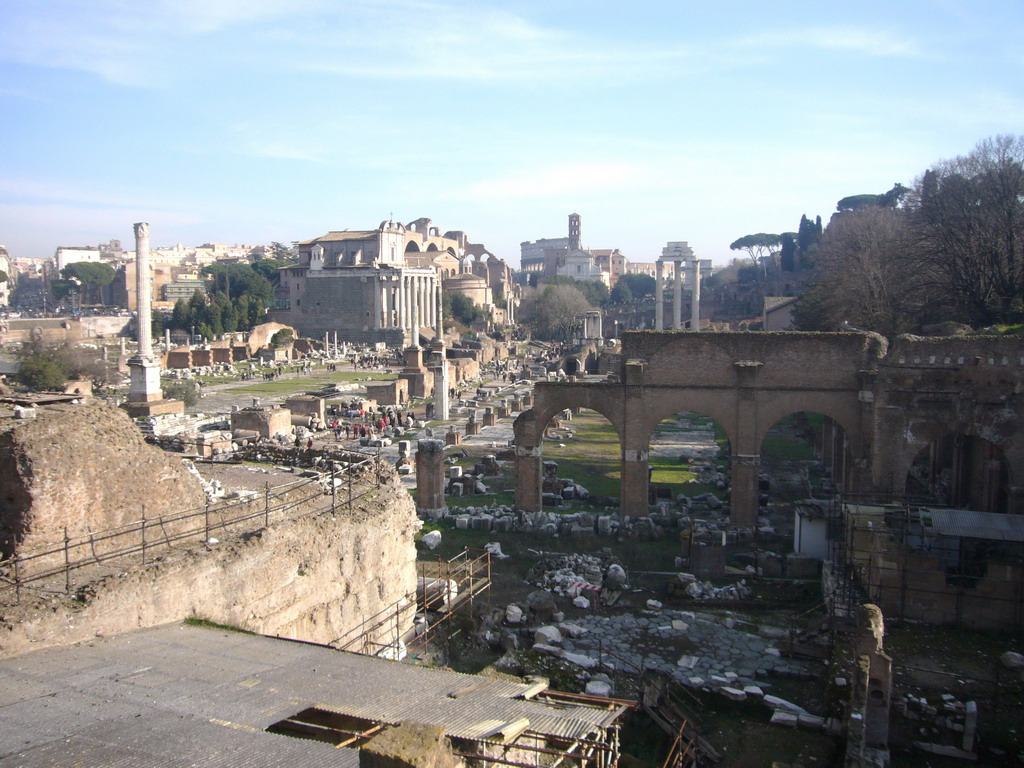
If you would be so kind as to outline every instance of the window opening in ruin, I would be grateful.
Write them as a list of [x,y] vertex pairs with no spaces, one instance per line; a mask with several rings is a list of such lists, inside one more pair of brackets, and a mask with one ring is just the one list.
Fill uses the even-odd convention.
[[568,411],[557,412],[544,429],[545,442],[543,452],[545,477],[542,486],[543,500],[546,506],[574,506],[581,502],[586,506],[602,507],[601,500],[620,498],[621,470],[621,443],[616,428],[604,415],[592,409],[580,409],[575,413]]
[[797,412],[780,419],[766,432],[760,447],[761,484],[762,502],[768,503],[763,494],[769,494],[772,502],[790,503],[802,499],[829,496],[835,483],[843,479],[845,462],[850,458],[844,431],[834,420],[818,412]]
[[1008,508],[1010,479],[1008,465],[1003,451],[995,444],[982,438],[959,434],[953,434],[940,437],[918,452],[906,476],[906,496],[909,501],[921,504],[949,506],[979,511],[1005,513]]
[[723,427],[711,417],[693,411],[679,411],[661,420],[652,432],[649,443],[650,503],[655,505],[660,501],[677,501],[681,495],[691,499],[702,497],[713,509],[717,503],[704,495],[710,494],[720,501],[724,499],[731,452],[728,438]]
[[267,728],[267,732],[298,738],[328,743],[337,747],[360,748],[387,725],[381,722],[342,714],[314,707],[311,707],[273,724]]

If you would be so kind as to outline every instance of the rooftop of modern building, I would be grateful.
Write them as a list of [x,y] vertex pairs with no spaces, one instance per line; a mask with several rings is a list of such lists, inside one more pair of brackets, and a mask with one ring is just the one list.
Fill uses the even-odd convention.
[[623,705],[535,699],[542,686],[486,678],[337,651],[328,647],[208,627],[172,624],[0,660],[0,715],[6,727],[0,730],[0,766],[48,766],[60,764],[176,766],[311,765],[357,766],[358,751],[267,732],[267,728],[310,708],[372,723],[395,724],[409,720],[442,727],[449,737],[483,739],[503,724],[528,719],[530,731],[568,739],[582,738],[614,724],[624,710]]

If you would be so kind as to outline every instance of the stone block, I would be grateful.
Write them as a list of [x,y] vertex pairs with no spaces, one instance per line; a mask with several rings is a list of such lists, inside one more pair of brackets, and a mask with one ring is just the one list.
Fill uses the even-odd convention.
[[798,724],[799,716],[796,714],[780,710],[776,710],[772,715],[770,722],[773,724],[782,725],[795,728]]
[[536,630],[534,636],[535,644],[538,643],[553,646],[562,644],[562,636],[557,627],[548,625],[540,627]]

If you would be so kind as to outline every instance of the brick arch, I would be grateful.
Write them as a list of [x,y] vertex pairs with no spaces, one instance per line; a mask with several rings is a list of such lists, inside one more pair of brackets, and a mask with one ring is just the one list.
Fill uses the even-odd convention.
[[[533,437],[537,442],[531,444],[539,446],[545,429],[556,414],[566,409],[585,408],[596,411],[606,418],[616,430],[621,447],[624,435],[623,420],[621,405],[614,391],[604,392],[599,389],[567,386],[559,389],[536,385],[534,393],[534,407],[520,416],[515,423],[526,413],[532,413],[533,433],[528,435],[524,433],[523,437]],[[518,443],[519,432],[515,432]]]
[[859,405],[856,392],[842,393],[800,393],[794,397],[787,393],[767,394],[763,396],[764,402],[759,402],[756,440],[759,451],[768,432],[782,419],[803,412],[820,414],[831,419],[842,428],[855,456],[862,456],[866,448],[861,432],[859,420]]

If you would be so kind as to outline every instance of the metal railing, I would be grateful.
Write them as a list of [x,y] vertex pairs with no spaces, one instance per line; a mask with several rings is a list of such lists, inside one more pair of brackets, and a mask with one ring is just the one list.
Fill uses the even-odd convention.
[[[367,457],[342,467],[271,488],[267,483],[263,492],[255,496],[216,504],[207,503],[201,506],[152,517],[147,517],[145,505],[141,505],[140,518],[115,527],[73,535],[64,526],[60,541],[28,550],[19,550],[12,556],[0,561],[0,596],[7,597],[13,592],[15,602],[20,603],[24,589],[40,583],[40,591],[72,592],[72,572],[91,566],[109,564],[123,566],[125,561],[138,557],[144,566],[150,556],[186,541],[210,542],[211,533],[226,531],[230,535],[240,535],[268,527],[275,522],[345,509],[351,511],[355,502],[376,490],[380,482],[377,457]],[[329,504],[316,505],[311,501],[329,495]],[[51,585],[59,576],[63,576],[63,590]]]
[[491,569],[490,552],[467,549],[450,560],[417,562],[417,576],[433,579],[450,586],[431,591],[424,589],[408,593],[369,617],[329,644],[337,649],[370,655],[376,655],[396,647],[405,634],[410,622],[406,617],[410,613],[423,616],[425,621],[419,632],[408,638],[407,645],[415,647],[426,644],[438,631],[442,625],[450,625],[455,613],[467,604],[471,608],[476,597],[490,588]]

